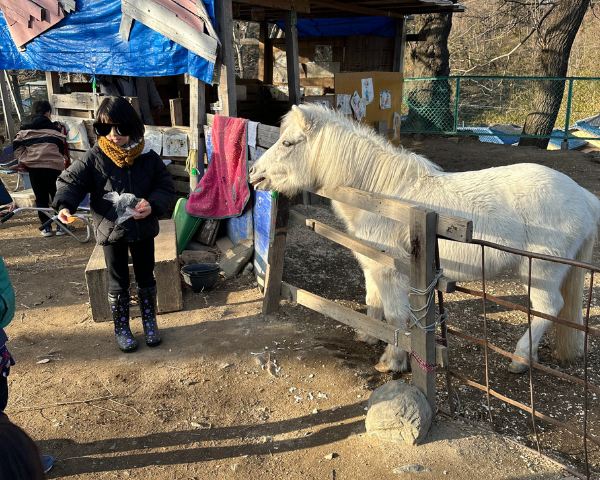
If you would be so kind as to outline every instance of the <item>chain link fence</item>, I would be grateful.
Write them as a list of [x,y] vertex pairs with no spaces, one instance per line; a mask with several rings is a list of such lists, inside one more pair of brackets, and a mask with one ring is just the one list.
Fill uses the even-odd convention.
[[[495,136],[499,133],[509,133],[516,143],[520,137],[539,138],[553,138],[557,140],[598,140],[600,136],[600,78],[578,78],[574,77],[556,78],[532,77],[464,77],[408,78],[404,79],[401,129],[403,133],[427,133]],[[548,135],[522,135],[522,128],[528,118],[537,115],[546,116],[541,120],[552,125],[552,133]],[[552,115],[540,112],[556,112],[556,120],[552,122]],[[583,129],[579,124],[592,127]]]

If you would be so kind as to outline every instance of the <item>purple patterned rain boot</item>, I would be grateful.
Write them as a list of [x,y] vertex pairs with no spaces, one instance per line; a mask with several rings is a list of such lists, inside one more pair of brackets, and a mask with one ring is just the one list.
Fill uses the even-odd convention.
[[158,329],[156,317],[156,290],[156,286],[148,288],[137,288],[138,296],[146,342],[148,346],[152,347],[160,345],[162,341]]
[[129,320],[130,301],[128,293],[120,294],[114,294],[108,293],[108,300],[114,323],[116,340],[119,347],[123,352],[127,353],[135,351],[138,347],[138,343],[134,337],[130,329]]

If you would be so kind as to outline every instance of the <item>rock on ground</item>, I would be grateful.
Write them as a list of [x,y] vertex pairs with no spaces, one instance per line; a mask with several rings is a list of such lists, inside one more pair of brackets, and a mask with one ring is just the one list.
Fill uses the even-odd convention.
[[253,241],[248,239],[242,239],[229,250],[225,252],[219,262],[224,275],[227,278],[232,278],[236,276],[250,259],[253,253]]
[[395,443],[417,445],[425,438],[431,425],[433,415],[426,398],[416,387],[409,385],[400,379],[386,383],[372,392],[368,404],[368,411],[366,421],[366,431],[373,437]]

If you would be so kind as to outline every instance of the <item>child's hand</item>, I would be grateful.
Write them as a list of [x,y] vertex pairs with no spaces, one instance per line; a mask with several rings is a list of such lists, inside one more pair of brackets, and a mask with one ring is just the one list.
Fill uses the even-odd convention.
[[142,200],[136,208],[133,217],[135,219],[142,219],[150,215],[151,211],[151,206],[147,200],[143,199]]
[[64,209],[60,210],[58,217],[58,218],[62,223],[67,224],[72,223],[75,219],[75,217],[73,217],[68,209],[64,208]]

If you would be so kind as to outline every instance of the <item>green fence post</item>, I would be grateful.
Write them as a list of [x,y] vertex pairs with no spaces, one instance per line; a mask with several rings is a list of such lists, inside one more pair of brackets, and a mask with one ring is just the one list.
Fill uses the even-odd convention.
[[570,123],[570,116],[572,96],[573,82],[572,76],[569,80],[568,96],[567,101],[566,115],[564,133],[564,138],[561,144],[561,150],[568,150],[568,131]]
[[457,133],[458,121],[459,98],[460,86],[460,77],[457,77],[456,80],[455,102],[454,121],[454,133]]

